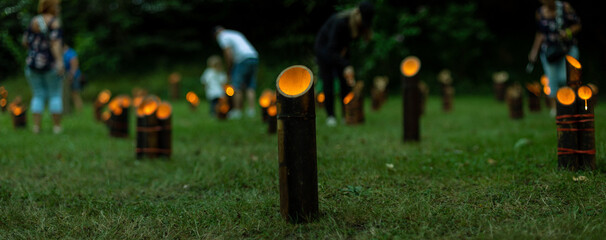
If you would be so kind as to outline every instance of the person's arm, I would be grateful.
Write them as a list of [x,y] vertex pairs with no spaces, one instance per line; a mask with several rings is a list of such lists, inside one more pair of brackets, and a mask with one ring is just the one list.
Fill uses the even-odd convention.
[[51,52],[55,60],[55,66],[58,75],[63,75],[65,70],[64,71],[64,67],[62,55],[62,39],[60,31],[61,26],[59,20],[55,20],[57,21],[53,21],[50,27],[50,36]]
[[[544,34],[540,33],[541,32],[536,32],[534,41],[530,52],[528,56],[528,60],[533,63],[536,62],[537,57],[539,52],[540,47],[543,42],[545,38]],[[540,16],[538,12],[537,11],[536,18],[538,22],[540,18]]]
[[567,28],[560,31],[560,34],[562,38],[566,39],[570,39],[581,31],[582,26],[579,18],[575,11],[569,3],[565,2],[564,3],[564,11],[566,16],[566,20],[569,21],[573,22],[573,24]]

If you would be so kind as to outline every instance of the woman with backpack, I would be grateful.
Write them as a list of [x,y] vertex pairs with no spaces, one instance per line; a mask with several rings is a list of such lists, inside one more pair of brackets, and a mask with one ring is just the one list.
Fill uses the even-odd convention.
[[40,0],[38,6],[38,15],[32,18],[28,27],[23,36],[23,44],[28,50],[26,61],[25,75],[31,88],[33,95],[30,107],[33,114],[33,123],[32,132],[39,133],[42,119],[41,115],[44,110],[46,100],[49,105],[49,110],[52,115],[53,125],[53,131],[56,135],[61,132],[61,115],[63,110],[62,95],[62,76],[64,72],[64,65],[62,55],[62,35],[61,24],[59,19],[60,7],[60,0]]
[[534,43],[528,57],[531,63],[536,62],[540,50],[540,57],[544,72],[549,81],[549,87],[551,91],[549,95],[553,102],[551,111],[551,115],[555,117],[555,98],[558,89],[566,84],[566,73],[565,56],[570,55],[578,60],[579,52],[575,36],[580,32],[581,28],[580,18],[577,15],[569,3],[555,0],[540,0],[542,6],[536,11],[537,31],[535,38]]

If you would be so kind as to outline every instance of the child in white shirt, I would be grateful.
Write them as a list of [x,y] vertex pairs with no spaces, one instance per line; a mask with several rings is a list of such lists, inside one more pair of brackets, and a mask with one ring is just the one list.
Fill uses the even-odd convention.
[[220,98],[224,96],[225,93],[223,87],[227,82],[227,74],[223,71],[222,60],[218,55],[214,55],[209,57],[207,61],[207,67],[202,75],[200,79],[201,83],[205,86],[206,93],[206,97],[209,102],[210,106],[210,112],[211,116],[216,116],[215,112],[215,108]]

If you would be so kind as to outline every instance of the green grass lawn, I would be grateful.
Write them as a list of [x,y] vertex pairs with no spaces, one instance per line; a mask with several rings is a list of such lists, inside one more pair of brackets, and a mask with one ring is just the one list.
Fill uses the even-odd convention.
[[[606,105],[600,102],[596,111],[596,141],[598,170],[591,172],[570,172],[557,169],[555,122],[544,108],[540,113],[526,114],[523,120],[510,120],[505,105],[488,96],[462,96],[455,98],[454,112],[446,114],[441,111],[439,98],[431,96],[421,123],[421,143],[402,144],[402,128],[401,98],[393,95],[379,112],[371,112],[367,101],[366,121],[363,125],[328,128],[324,123],[326,115],[323,110],[317,111],[317,143],[320,216],[314,223],[294,225],[282,220],[279,211],[277,135],[268,135],[260,117],[235,121],[217,121],[208,117],[206,101],[193,113],[184,101],[174,102],[173,131],[173,155],[171,159],[135,160],[134,116],[131,116],[131,137],[127,139],[110,138],[106,127],[94,121],[90,103],[83,111],[65,117],[63,134],[56,136],[51,133],[49,116],[45,115],[42,134],[34,136],[29,129],[14,130],[8,114],[0,114],[0,239],[108,238],[113,239],[168,238],[205,238],[216,239],[255,238],[361,239],[378,238],[482,238],[513,239],[526,238],[569,239],[603,239],[606,233],[606,154],[605,133]],[[573,181],[573,177],[586,176],[586,181]]]

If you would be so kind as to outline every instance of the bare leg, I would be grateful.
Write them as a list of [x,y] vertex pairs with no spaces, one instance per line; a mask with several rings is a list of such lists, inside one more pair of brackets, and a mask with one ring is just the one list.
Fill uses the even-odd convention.
[[234,103],[234,109],[238,110],[242,110],[243,97],[242,96],[242,90],[236,90],[233,97]]
[[249,109],[253,109],[253,111],[254,111],[256,100],[255,102],[256,97],[255,94],[255,90],[253,89],[247,89],[246,94],[248,106]]
[[54,126],[56,126],[60,127],[61,125],[61,114],[52,114],[52,117]]
[[41,118],[42,120],[41,114],[37,114],[36,113],[32,114],[33,118],[33,121],[34,125],[32,129],[34,133],[38,133],[40,132],[41,122]]

